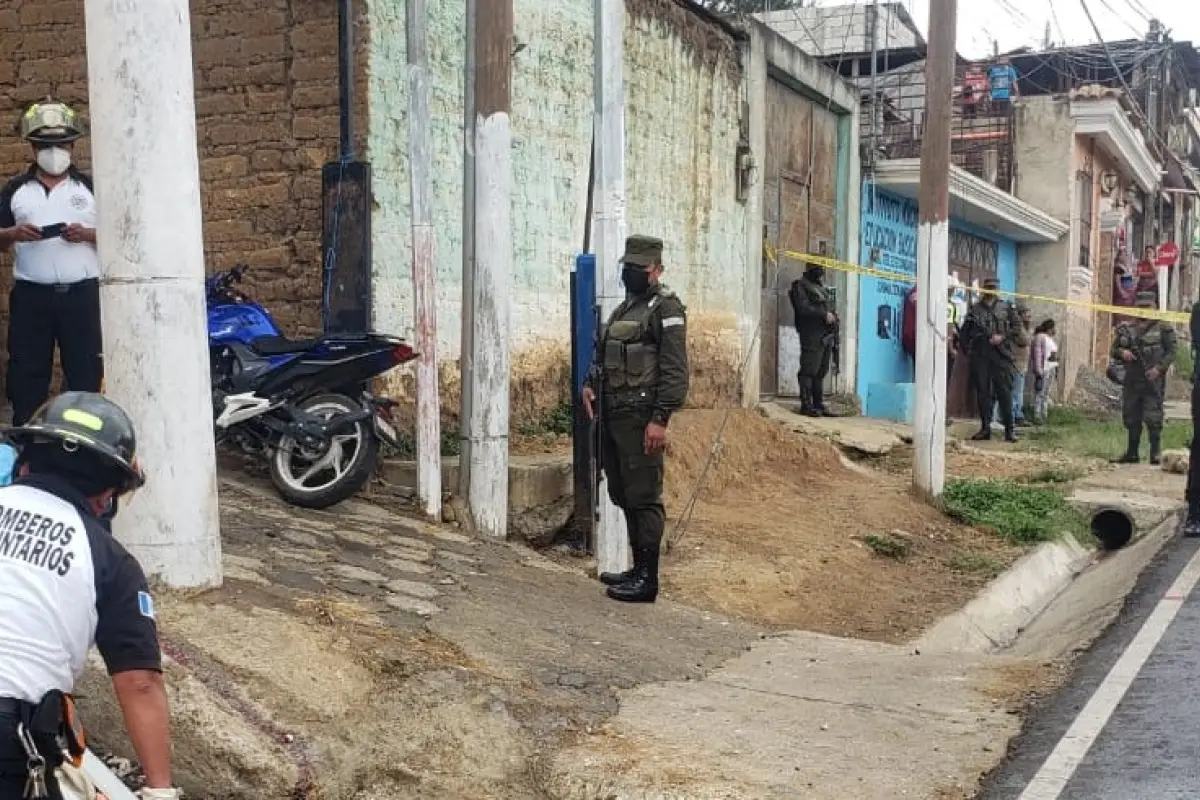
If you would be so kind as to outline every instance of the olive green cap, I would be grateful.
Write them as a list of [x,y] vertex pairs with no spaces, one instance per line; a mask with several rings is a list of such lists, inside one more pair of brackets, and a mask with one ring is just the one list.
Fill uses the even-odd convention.
[[624,253],[619,262],[646,268],[661,263],[664,245],[662,240],[654,237],[639,235],[631,235],[626,240]]

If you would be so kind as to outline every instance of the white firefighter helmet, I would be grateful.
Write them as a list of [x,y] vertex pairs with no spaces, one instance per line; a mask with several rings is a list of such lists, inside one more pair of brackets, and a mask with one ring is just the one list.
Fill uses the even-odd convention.
[[49,99],[32,105],[24,112],[19,123],[19,132],[21,137],[36,144],[53,144],[73,142],[83,136],[82,125],[76,112],[64,103]]

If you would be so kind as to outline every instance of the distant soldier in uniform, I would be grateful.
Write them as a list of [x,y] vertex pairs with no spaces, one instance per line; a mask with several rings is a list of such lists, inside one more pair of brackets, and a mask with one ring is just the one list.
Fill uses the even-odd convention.
[[997,279],[989,279],[984,282],[982,296],[969,310],[960,335],[965,349],[969,355],[972,381],[982,428],[971,438],[976,441],[990,441],[994,404],[998,406],[1007,442],[1016,442],[1013,412],[1013,392],[1016,369],[1014,358],[1015,332],[1020,328],[1017,316],[1011,305],[1001,300],[995,292],[1000,288]]
[[[1164,418],[1164,398],[1167,370],[1173,362],[1177,347],[1176,333],[1172,327],[1157,320],[1140,318],[1119,325],[1109,354],[1124,363],[1125,371],[1122,389],[1122,419],[1128,433],[1127,452],[1114,462],[1127,464],[1138,463],[1142,427],[1145,426],[1150,442],[1150,464],[1160,464],[1161,448],[1161,435]],[[1139,291],[1136,298],[1136,308],[1153,309],[1157,307],[1157,293],[1150,291]]]
[[831,333],[836,335],[838,322],[835,305],[829,289],[823,285],[824,270],[821,266],[809,265],[800,279],[794,281],[788,293],[793,307],[800,348],[800,361],[798,379],[802,415],[815,417],[831,415],[824,405],[823,384],[831,365],[832,349],[829,337]]
[[653,237],[638,235],[628,237],[621,263],[626,299],[612,314],[598,337],[593,369],[585,382],[582,397],[589,420],[600,412],[602,462],[612,503],[623,510],[633,557],[633,568],[623,573],[601,573],[609,597],[623,602],[654,602],[658,592],[658,566],[665,521],[663,497],[664,451],[670,417],[685,403],[689,386],[685,307],[675,293],[661,283],[663,242]]

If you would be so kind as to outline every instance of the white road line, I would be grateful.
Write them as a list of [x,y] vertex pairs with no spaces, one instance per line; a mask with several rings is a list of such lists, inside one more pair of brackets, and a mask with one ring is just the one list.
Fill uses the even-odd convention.
[[1200,551],[1196,552],[1142,625],[1138,632],[1021,795],[1019,800],[1057,800],[1161,639],[1182,606],[1200,579]]

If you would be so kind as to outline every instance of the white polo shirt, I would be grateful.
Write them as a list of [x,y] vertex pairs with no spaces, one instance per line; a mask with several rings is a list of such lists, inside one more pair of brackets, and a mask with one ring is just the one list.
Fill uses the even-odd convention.
[[95,643],[111,674],[134,670],[161,670],[161,657],[152,599],[141,567],[87,508],[87,501],[69,486],[55,478],[37,475],[18,479],[18,483],[0,489],[0,697],[36,703],[51,689],[70,693],[84,669],[89,648]]
[[[37,179],[35,168],[27,172],[13,179],[0,190],[0,227],[10,227],[26,223],[41,227],[58,223],[77,223],[92,228],[96,228],[96,205],[90,177],[71,167],[66,179],[50,190]],[[60,237],[45,240],[14,244],[14,275],[17,280],[41,284],[71,284],[100,277],[100,264],[95,246],[88,243],[71,243]]]

